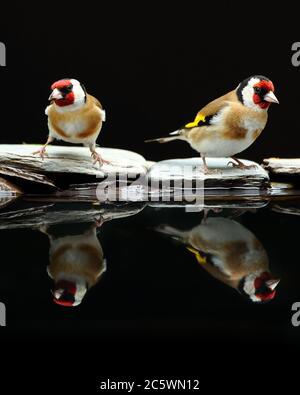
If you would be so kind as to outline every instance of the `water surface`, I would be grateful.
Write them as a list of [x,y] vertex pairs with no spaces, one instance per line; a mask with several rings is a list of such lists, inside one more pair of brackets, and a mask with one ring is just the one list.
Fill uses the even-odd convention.
[[[300,300],[300,266],[298,260],[299,243],[298,239],[299,219],[297,202],[261,203],[245,208],[220,206],[209,212],[207,218],[203,220],[203,212],[186,212],[184,207],[164,207],[139,203],[123,204],[118,206],[87,203],[44,203],[19,201],[2,210],[0,218],[2,257],[0,268],[0,301],[5,303],[7,311],[7,327],[2,329],[3,338],[37,338],[50,339],[56,337],[82,339],[87,338],[103,339],[137,338],[148,339],[159,337],[171,339],[206,338],[274,341],[281,344],[298,344],[298,329],[291,325],[292,304]],[[244,275],[258,270],[269,273],[273,279],[281,279],[274,296],[262,303],[246,298],[238,287]],[[226,261],[226,273],[222,267],[222,259]]]

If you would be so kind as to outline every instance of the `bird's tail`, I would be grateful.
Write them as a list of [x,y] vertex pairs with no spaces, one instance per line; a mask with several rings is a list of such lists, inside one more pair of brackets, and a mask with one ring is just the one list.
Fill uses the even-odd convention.
[[173,132],[171,132],[169,137],[165,137],[153,139],[145,140],[146,143],[152,142],[165,143],[175,140],[180,139],[182,139],[182,132],[181,130],[177,130]]
[[168,235],[169,236],[173,238],[174,240],[181,241],[185,238],[186,232],[170,226],[166,225],[161,225],[157,227],[154,230],[162,234]]

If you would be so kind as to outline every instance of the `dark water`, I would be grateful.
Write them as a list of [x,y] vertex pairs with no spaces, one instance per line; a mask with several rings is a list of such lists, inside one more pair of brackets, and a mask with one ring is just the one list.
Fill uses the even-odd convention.
[[[187,212],[182,208],[147,207],[133,204],[117,208],[110,206],[94,206],[90,203],[76,204],[56,204],[42,209],[29,214],[1,216],[1,246],[3,258],[0,267],[0,301],[6,304],[6,327],[1,328],[1,339],[54,339],[93,340],[166,339],[172,340],[201,339],[208,341],[268,342],[281,346],[298,344],[300,329],[291,325],[292,303],[300,301],[299,222],[297,202],[282,202],[255,209],[220,208],[216,212],[210,211],[205,221],[201,212]],[[268,272],[273,279],[281,279],[274,297],[267,303],[254,302],[238,291],[237,286],[245,275],[255,271]],[[74,290],[70,284],[70,279],[89,289],[75,303]],[[28,202],[5,210],[10,211],[29,208]],[[54,303],[54,291],[62,293],[56,295],[61,304]],[[224,274],[224,261],[228,272]],[[69,307],[81,301],[77,307]]]
[[[21,389],[50,389],[55,393],[65,390],[86,393],[99,393],[99,380],[134,380],[143,384],[145,379],[198,379],[201,391],[207,383],[211,391],[216,388],[231,388],[236,379],[248,387],[257,390],[257,374],[264,379],[264,384],[268,389],[284,380],[282,372],[289,365],[288,377],[296,377],[298,367],[293,362],[298,353],[300,327],[292,326],[292,304],[300,301],[299,228],[299,203],[294,201],[262,202],[234,204],[235,208],[217,203],[203,222],[203,212],[186,212],[183,207],[151,207],[142,203],[115,205],[97,205],[89,203],[40,203],[20,200],[2,209],[0,216],[1,247],[0,284],[0,301],[6,305],[6,327],[0,327],[0,385]],[[254,302],[244,296],[240,284],[244,274],[258,273],[267,273],[272,279],[280,279],[275,296],[259,281],[257,293],[272,300],[266,303]],[[87,292],[78,294],[87,285]]]

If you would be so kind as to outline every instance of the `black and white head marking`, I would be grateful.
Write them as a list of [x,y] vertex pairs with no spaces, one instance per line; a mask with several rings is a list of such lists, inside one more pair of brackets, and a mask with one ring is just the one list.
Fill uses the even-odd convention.
[[239,292],[243,295],[248,299],[249,299],[253,302],[261,302],[261,299],[259,298],[255,295],[256,291],[256,289],[254,283],[255,279],[259,276],[260,272],[255,272],[257,273],[252,273],[243,278],[240,282],[238,288]]
[[266,81],[270,81],[267,77],[260,75],[255,75],[246,79],[239,84],[236,91],[238,99],[238,100],[246,106],[253,109],[258,111],[262,111],[262,109],[253,102],[253,98],[254,90],[253,86],[263,80]]

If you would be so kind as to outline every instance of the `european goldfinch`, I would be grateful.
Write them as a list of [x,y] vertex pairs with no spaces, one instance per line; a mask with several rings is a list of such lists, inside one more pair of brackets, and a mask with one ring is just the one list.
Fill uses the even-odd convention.
[[268,256],[262,245],[252,233],[239,223],[230,219],[219,217],[212,217],[207,219],[197,226],[188,231],[184,231],[168,226],[161,226],[156,230],[184,244],[189,252],[193,254],[200,266],[216,279],[237,290],[250,301],[255,302],[266,302],[271,300],[275,297],[276,293],[275,289],[280,280],[272,277],[269,270]]
[[48,235],[50,243],[49,256],[49,265],[47,269],[49,276],[53,279],[54,285],[52,290],[54,302],[62,306],[73,307],[79,305],[82,301],[87,291],[97,283],[106,269],[106,260],[103,255],[103,251],[96,232],[97,224],[93,224],[88,228],[74,234],[74,223],[69,231],[64,224],[63,230],[58,228],[52,231],[46,228],[40,228],[42,232]]
[[261,133],[267,122],[267,111],[271,103],[279,103],[274,93],[274,87],[272,82],[266,77],[260,75],[256,75],[248,78],[241,82],[236,89],[209,103],[198,112],[193,122],[188,123],[183,127],[171,133],[169,137],[160,138],[146,141],[147,142],[155,141],[163,143],[175,140],[183,140],[188,142],[192,148],[199,152],[202,158],[205,172],[209,172],[206,163],[205,157],[231,157],[236,163],[230,162],[233,166],[243,168],[250,168],[234,157],[233,156],[249,147]]
[[94,163],[99,162],[100,166],[104,163],[110,163],[104,160],[96,150],[96,140],[102,128],[102,124],[105,120],[105,112],[97,99],[87,93],[83,85],[77,79],[62,79],[52,84],[51,88],[52,92],[49,98],[51,104],[46,108],[45,112],[48,117],[48,122],[49,134],[48,139],[44,146],[33,154],[39,154],[43,159],[46,154],[46,146],[56,139],[72,143],[81,143],[85,146],[89,147]]

